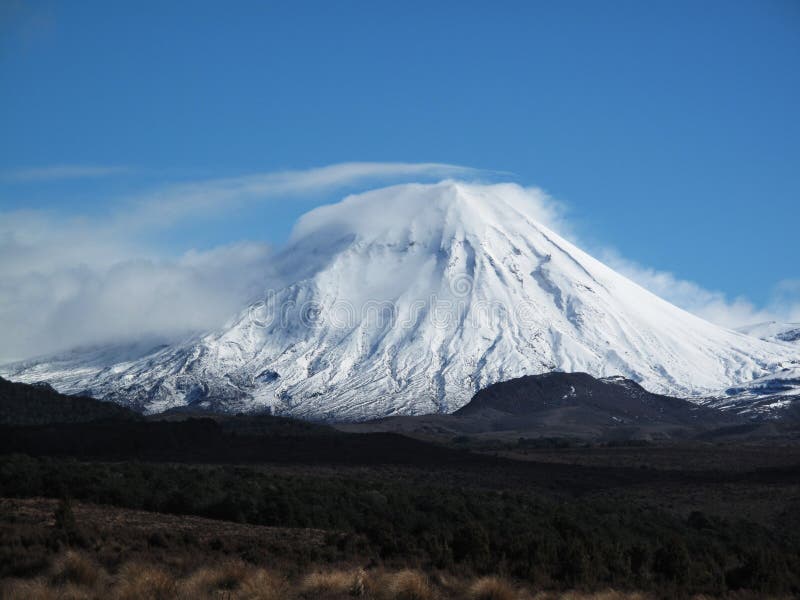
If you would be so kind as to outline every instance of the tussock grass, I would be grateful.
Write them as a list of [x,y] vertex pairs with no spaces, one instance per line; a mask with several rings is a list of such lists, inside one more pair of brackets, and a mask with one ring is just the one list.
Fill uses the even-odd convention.
[[625,592],[613,590],[606,590],[602,591],[589,593],[573,591],[561,592],[539,592],[532,596],[532,600],[652,600],[653,596],[637,592]]
[[4,600],[57,600],[59,597],[59,589],[41,578],[32,580],[16,580],[7,582],[6,585],[1,588],[2,592],[0,595]]
[[[345,600],[356,597],[372,600],[654,600],[649,594],[609,590],[590,593],[573,591],[565,592],[533,592],[500,577],[490,576],[470,580],[447,573],[427,574],[419,570],[406,569],[397,571],[377,569],[366,572],[361,568],[315,570],[291,580],[279,573],[254,566],[239,560],[232,560],[215,565],[198,568],[188,573],[177,574],[164,567],[136,562],[125,563],[113,576],[85,554],[68,550],[59,556],[41,576],[25,580],[17,579],[0,580],[0,600]],[[725,596],[731,600],[751,600],[762,596],[741,593]],[[696,596],[691,600],[712,600],[712,597]]]
[[77,586],[74,584],[68,584],[59,588],[58,600],[97,600],[102,597],[95,592],[95,590],[82,586]]
[[591,600],[651,600],[651,596],[639,593],[621,592],[613,590],[606,590],[594,594],[591,598]]
[[308,594],[332,594],[347,595],[355,597],[367,595],[367,578],[364,570],[358,569],[353,571],[342,570],[320,571],[312,572],[304,578],[300,586],[301,593]]
[[181,583],[181,591],[184,596],[191,597],[201,597],[213,594],[218,591],[234,591],[239,589],[255,570],[242,561],[238,560],[232,560],[215,567],[207,567],[199,569],[190,575],[186,580]]
[[470,585],[467,592],[467,597],[471,600],[517,600],[518,594],[514,587],[506,581],[498,577],[491,576],[479,578]]
[[89,587],[93,586],[97,583],[101,576],[101,569],[96,563],[86,556],[80,553],[73,551],[68,551],[57,558],[53,565],[51,577],[51,581],[56,584],[72,584]]
[[150,565],[128,564],[121,569],[117,577],[116,583],[109,597],[115,600],[140,600],[144,598],[151,600],[174,600],[180,597],[178,581],[170,574],[158,567]]
[[435,600],[437,596],[426,575],[416,570],[402,570],[389,576],[386,589],[387,595],[383,596],[388,600]]
[[285,600],[294,597],[291,586],[287,580],[281,576],[263,569],[256,569],[249,574],[247,578],[243,581],[235,597],[238,600]]

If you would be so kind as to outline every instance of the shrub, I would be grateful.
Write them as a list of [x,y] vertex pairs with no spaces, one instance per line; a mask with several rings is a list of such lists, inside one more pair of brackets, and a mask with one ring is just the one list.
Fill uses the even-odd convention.
[[585,546],[582,541],[576,538],[571,538],[567,542],[559,551],[559,560],[562,579],[573,585],[590,580],[591,563],[589,555]]
[[484,564],[488,561],[490,556],[489,539],[485,530],[478,523],[471,523],[457,529],[453,536],[452,545],[453,557],[456,562],[471,561],[477,564]]
[[[517,492],[459,488],[444,470],[440,481],[428,485],[428,478],[398,477],[392,472],[374,479],[264,473],[254,468],[195,467],[123,462],[114,465],[8,455],[0,457],[0,486],[5,496],[59,496],[67,488],[75,499],[160,512],[174,496],[174,510],[207,517],[231,501],[250,524],[310,528],[331,531],[320,545],[292,545],[297,568],[323,560],[336,563],[372,556],[392,564],[426,565],[470,576],[499,573],[549,588],[592,587],[600,583],[620,589],[640,588],[675,593],[721,593],[727,589],[779,594],[796,593],[800,576],[800,537],[795,533],[798,510],[787,505],[776,528],[738,518],[723,520],[714,514],[693,513],[687,518],[650,506],[642,500],[614,502],[593,497],[568,499],[558,503],[525,489]],[[65,497],[53,514],[57,526],[28,541],[10,533],[0,545],[0,577],[29,576],[44,573],[50,552],[66,541],[78,541],[86,551],[98,523],[82,522],[78,538],[72,504]],[[144,540],[153,550],[182,543],[206,554],[234,553],[256,564],[265,558],[261,543],[244,548],[227,535],[198,538],[194,533],[162,529]],[[104,546],[104,555],[119,562],[123,549],[110,542]]]
[[685,544],[680,540],[675,539],[669,542],[659,548],[654,555],[653,566],[653,570],[665,580],[681,586],[687,581],[691,562],[688,551]]
[[164,534],[159,531],[154,531],[148,538],[148,545],[152,547],[161,548],[165,548],[168,546],[168,542]]
[[69,497],[64,496],[60,500],[58,505],[54,513],[54,524],[56,532],[62,537],[65,542],[69,545],[76,542],[78,538],[78,530],[72,507],[72,503]]

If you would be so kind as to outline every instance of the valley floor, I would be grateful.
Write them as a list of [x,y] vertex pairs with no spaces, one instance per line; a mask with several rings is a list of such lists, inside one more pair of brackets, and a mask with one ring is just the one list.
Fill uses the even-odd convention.
[[[108,429],[129,433],[125,426],[111,424],[80,428],[47,426],[40,431],[52,444],[60,433],[71,444],[58,446],[82,458],[0,454],[0,577],[4,599],[37,598],[336,598],[349,596],[352,588],[370,598],[579,598],[578,590],[599,598],[788,597],[800,594],[800,447],[796,445],[699,444],[634,447],[593,446],[558,448],[497,447],[459,450],[381,435],[338,434],[295,428],[258,437],[261,460],[212,464],[190,460],[209,436],[186,436],[177,424],[159,439],[147,433],[154,459],[119,456],[120,448],[140,449],[139,437],[108,446],[114,458],[101,457]],[[230,438],[240,454],[251,456],[242,434]],[[479,593],[479,583],[502,591]],[[103,434],[89,440],[95,429]]]
[[[0,598],[11,600],[285,600],[366,598],[380,600],[652,600],[664,594],[626,590],[544,590],[540,586],[506,576],[476,575],[415,566],[400,568],[323,558],[329,534],[321,530],[254,526],[196,517],[172,515],[78,503],[68,504],[75,526],[73,541],[57,538],[67,533],[64,529],[64,503],[52,499],[32,498],[28,499],[0,499],[3,569],[13,569],[16,574],[0,579]],[[740,591],[726,596],[739,599],[758,598],[760,594]],[[699,600],[710,595],[692,595]]]

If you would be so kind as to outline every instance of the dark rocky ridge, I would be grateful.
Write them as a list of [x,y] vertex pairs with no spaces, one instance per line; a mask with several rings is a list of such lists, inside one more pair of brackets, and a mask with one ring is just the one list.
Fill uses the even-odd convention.
[[31,385],[13,382],[0,378],[0,425],[43,425],[65,423],[82,423],[96,421],[127,421],[138,420],[142,418],[139,414],[112,402],[102,401],[87,397],[61,394],[45,383]]
[[467,435],[516,438],[565,437],[584,439],[658,439],[689,438],[703,433],[746,423],[742,418],[681,399],[650,393],[635,382],[622,378],[597,379],[585,373],[552,373],[522,377],[492,385],[476,393],[469,403],[451,415],[431,415],[415,417],[392,417],[360,424],[338,426],[346,431],[395,431],[410,434],[437,436]]
[[682,399],[650,393],[634,381],[620,377],[597,379],[585,373],[569,373],[553,372],[546,374],[527,376],[492,385],[478,392],[469,403],[454,413],[455,415],[508,420],[509,425],[525,422],[559,421],[597,423],[611,422],[622,425],[646,424],[689,425],[712,425],[733,420],[717,411],[702,407]]

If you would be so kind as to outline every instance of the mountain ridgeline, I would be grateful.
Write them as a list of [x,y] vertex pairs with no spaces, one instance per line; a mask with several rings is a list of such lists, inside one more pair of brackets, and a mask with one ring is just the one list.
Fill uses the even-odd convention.
[[[225,326],[180,343],[143,350],[104,348],[32,360],[0,368],[0,374],[19,382],[47,381],[60,391],[107,399],[149,414],[182,407],[228,413],[270,413],[315,420],[362,421],[386,416],[452,413],[467,404],[476,392],[494,383],[553,371],[584,372],[598,378],[622,376],[653,392],[702,402],[705,398],[733,396],[751,382],[786,369],[800,369],[799,349],[781,340],[765,339],[716,326],[659,298],[567,241],[542,222],[541,197],[514,184],[481,185],[449,181],[429,185],[409,184],[375,190],[312,210],[299,220],[285,249],[273,258],[270,277],[271,292],[245,308]],[[748,416],[768,416],[776,405],[770,402]]]
[[478,392],[469,403],[453,414],[468,417],[502,415],[517,419],[541,418],[554,412],[571,412],[580,410],[593,413],[601,419],[614,421],[621,424],[670,422],[688,424],[696,423],[705,419],[713,422],[721,416],[719,412],[701,408],[688,401],[663,395],[650,393],[634,381],[620,377],[597,379],[586,373],[567,373],[554,372],[538,375],[526,376],[494,384]]
[[98,421],[135,421],[143,419],[138,413],[113,403],[80,396],[72,396],[59,393],[46,384],[32,384],[16,383],[0,378],[0,425],[18,425],[22,426],[93,422]]
[[348,431],[390,431],[425,437],[446,438],[462,435],[477,436],[484,439],[563,438],[599,441],[687,439],[732,427],[748,425],[752,421],[716,409],[700,406],[683,399],[650,393],[633,381],[618,377],[599,379],[585,373],[551,373],[527,376],[491,385],[480,391],[462,408],[449,415],[397,416],[356,424],[339,424],[339,428]]

